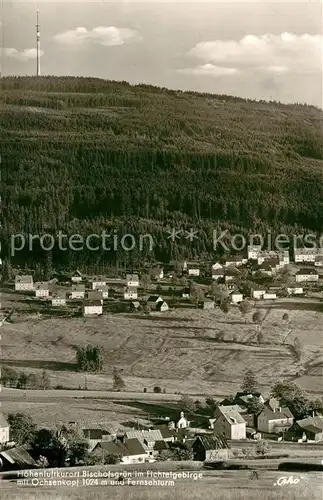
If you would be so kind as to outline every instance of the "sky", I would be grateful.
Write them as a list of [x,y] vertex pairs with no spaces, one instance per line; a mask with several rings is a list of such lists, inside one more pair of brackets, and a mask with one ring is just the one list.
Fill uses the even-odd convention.
[[125,80],[131,83],[144,83],[176,89],[192,90],[260,99],[307,103],[322,107],[322,5],[320,0],[278,1],[272,0],[234,1],[167,1],[159,2],[152,0],[138,1],[50,1],[46,0],[28,1],[3,0],[1,29],[2,51],[2,75],[31,75],[36,73],[36,9],[40,9],[41,56],[41,74],[84,76],[91,76],[115,80]]

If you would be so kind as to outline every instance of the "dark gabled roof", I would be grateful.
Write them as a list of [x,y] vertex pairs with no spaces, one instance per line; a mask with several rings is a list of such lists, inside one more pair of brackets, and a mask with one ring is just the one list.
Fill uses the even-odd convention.
[[146,452],[142,445],[138,439],[134,438],[135,439],[127,439],[124,443],[124,445],[128,451],[128,456],[139,455],[145,454]]
[[167,425],[166,425],[160,424],[162,425],[155,425],[154,428],[155,430],[159,430],[161,434],[163,439],[165,439],[170,438],[174,436],[174,430],[170,430]]
[[84,300],[83,305],[83,307],[90,306],[102,306],[101,301],[99,300],[95,300],[87,299],[89,300]]
[[296,274],[297,275],[318,275],[318,273],[316,269],[309,269],[303,268],[299,270]]
[[90,439],[102,439],[103,434],[110,434],[109,432],[99,428],[90,428],[86,429],[82,429],[83,434],[85,438]]
[[158,295],[152,295],[148,298],[147,302],[152,302],[156,303],[158,301],[163,301],[161,297]]
[[319,416],[315,416],[313,417],[308,417],[304,419],[296,421],[298,425],[305,430],[309,430],[313,432],[315,428],[315,432],[322,432],[323,430],[323,418]]
[[163,301],[158,301],[156,305],[156,309],[158,310],[161,309],[162,306],[165,305],[168,307],[168,305],[165,301],[161,300]]
[[20,446],[16,446],[16,447],[5,450],[0,452],[0,456],[8,462],[15,468],[34,468],[39,467],[34,460],[24,448]]
[[202,444],[205,450],[211,450],[226,449],[229,447],[227,442],[225,438],[217,434],[214,434],[210,435],[205,435],[201,436],[201,435],[196,438],[196,442],[197,441],[199,440]]
[[168,443],[163,440],[159,440],[161,441],[156,441],[153,448],[156,451],[161,451],[169,449],[169,447]]
[[270,407],[266,406],[260,414],[262,415],[262,414],[266,416],[268,420],[278,420],[288,418],[293,418],[293,414],[291,412],[289,408],[285,407],[281,408],[279,412],[278,410],[273,411]]

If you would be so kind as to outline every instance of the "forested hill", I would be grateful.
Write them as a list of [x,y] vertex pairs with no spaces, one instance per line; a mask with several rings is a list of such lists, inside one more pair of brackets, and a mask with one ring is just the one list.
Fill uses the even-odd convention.
[[[1,79],[1,133],[3,230],[5,239],[11,234],[57,232],[88,234],[110,229],[133,234],[151,232],[158,242],[152,257],[161,260],[198,255],[208,257],[212,252],[212,229],[219,227],[232,231],[265,231],[280,232],[323,231],[323,166],[322,111],[312,106],[259,102],[228,96],[175,91],[144,85],[132,86],[125,82],[114,82],[91,78],[55,77],[8,77]],[[191,243],[182,238],[173,246],[168,239],[166,229],[173,228],[197,228],[200,237]],[[84,252],[54,253],[53,258],[65,265],[82,264],[90,259]],[[136,262],[148,256],[134,252],[126,257]],[[20,252],[16,260],[30,258],[30,252]],[[105,258],[115,260],[116,254],[105,252]],[[98,263],[102,256],[100,252],[95,257]]]

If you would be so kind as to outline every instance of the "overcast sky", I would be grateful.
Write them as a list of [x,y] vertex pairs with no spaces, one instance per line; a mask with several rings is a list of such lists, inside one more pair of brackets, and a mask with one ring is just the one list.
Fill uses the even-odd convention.
[[143,82],[165,87],[187,89],[216,93],[223,93],[258,99],[272,99],[287,102],[305,102],[322,107],[322,6],[319,0],[305,1],[266,1],[260,0],[231,2],[206,1],[198,3],[187,1],[109,1],[20,1],[4,0],[2,22],[2,75],[33,75],[36,70],[35,29],[37,5],[40,9],[41,57],[41,74],[93,76],[136,83]]

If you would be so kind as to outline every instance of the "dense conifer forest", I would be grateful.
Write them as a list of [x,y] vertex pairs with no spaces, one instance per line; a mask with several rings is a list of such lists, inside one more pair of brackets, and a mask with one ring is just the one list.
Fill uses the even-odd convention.
[[[0,140],[3,256],[9,255],[9,241],[12,234],[55,234],[60,230],[66,234],[88,234],[114,230],[118,234],[152,234],[156,243],[153,252],[135,250],[126,253],[119,248],[115,251],[79,252],[54,250],[50,253],[25,249],[11,258],[12,263],[27,264],[50,261],[54,267],[68,268],[92,266],[93,270],[102,270],[106,265],[126,262],[133,267],[145,260],[159,261],[200,256],[206,259],[214,258],[212,232],[215,228],[246,234],[251,232],[294,233],[314,232],[318,234],[323,230],[323,158],[322,111],[312,106],[247,100],[230,96],[166,90],[146,85],[133,86],[125,82],[115,82],[92,78],[50,77],[7,77],[1,79],[1,136]],[[170,228],[199,230],[198,237],[192,242],[179,237],[172,245],[167,232]]]

